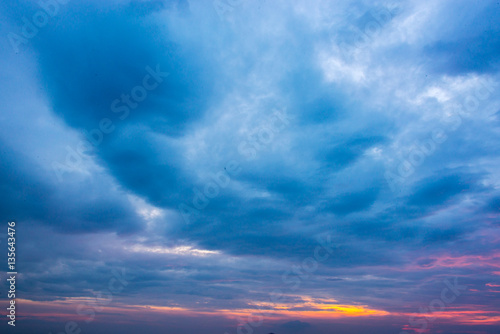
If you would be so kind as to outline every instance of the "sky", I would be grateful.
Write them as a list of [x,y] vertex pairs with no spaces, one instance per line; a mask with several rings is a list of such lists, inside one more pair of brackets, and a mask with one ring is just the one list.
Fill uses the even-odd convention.
[[[0,126],[0,211],[3,223],[0,232],[2,333],[60,333],[285,334],[404,334],[427,333],[454,334],[491,334],[500,333],[500,2],[484,0],[335,1],[331,0],[84,0],[0,1]],[[16,221],[16,327],[7,324],[7,224]]]

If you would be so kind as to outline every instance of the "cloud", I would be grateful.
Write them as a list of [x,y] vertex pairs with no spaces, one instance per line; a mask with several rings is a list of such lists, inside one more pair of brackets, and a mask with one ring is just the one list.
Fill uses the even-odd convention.
[[309,323],[300,321],[301,320],[294,320],[296,321],[292,321],[284,323],[284,324],[280,326],[285,330],[293,332],[299,332],[312,326]]
[[[24,239],[18,253],[25,269],[19,287],[28,304],[43,314],[44,306],[62,320],[72,318],[61,310],[65,300],[73,304],[105,288],[113,269],[129,271],[128,285],[102,315],[102,327],[92,323],[90,332],[106,331],[111,320],[126,324],[133,310],[144,316],[152,309],[151,333],[171,321],[175,332],[196,332],[208,321],[214,332],[230,331],[257,313],[257,305],[269,305],[270,296],[280,290],[287,298],[262,324],[262,332],[328,333],[334,328],[346,333],[399,331],[419,308],[439,297],[443,277],[458,276],[471,290],[440,316],[435,328],[451,328],[448,317],[461,315],[462,323],[473,328],[486,313],[494,310],[495,292],[485,290],[498,276],[498,154],[498,22],[496,1],[476,3],[419,1],[370,3],[362,1],[317,1],[224,2],[228,11],[221,18],[211,1],[151,1],[69,2],[16,53],[5,38],[0,54],[2,61],[1,121],[5,131],[0,135],[2,200],[0,210],[5,218],[17,220]],[[2,4],[2,34],[22,33],[23,16],[31,20],[40,7],[35,3]],[[313,270],[307,266],[324,243],[329,256]],[[387,171],[399,181],[389,185]],[[220,315],[220,326],[208,319]],[[355,313],[357,321],[346,319]],[[336,301],[326,305],[321,299]]]

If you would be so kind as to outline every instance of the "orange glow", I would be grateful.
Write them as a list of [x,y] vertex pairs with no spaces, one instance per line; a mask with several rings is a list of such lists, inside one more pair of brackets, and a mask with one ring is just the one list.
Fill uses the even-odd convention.
[[[385,311],[370,308],[365,305],[356,305],[338,304],[334,299],[314,298],[307,296],[294,296],[301,301],[289,304],[281,303],[269,303],[261,302],[249,303],[249,307],[238,309],[191,309],[175,306],[125,305],[117,303],[104,306],[95,306],[96,320],[100,314],[117,314],[113,321],[125,321],[133,315],[141,314],[141,317],[153,317],[164,314],[190,316],[203,315],[219,315],[230,319],[245,318],[249,316],[260,316],[264,319],[277,319],[293,317],[308,318],[319,318],[326,319],[371,316],[385,316],[391,314]],[[32,318],[59,319],[63,318],[68,320],[81,321],[88,319],[88,314],[78,315],[76,311],[78,305],[89,304],[92,300],[88,298],[68,298],[60,300],[43,302],[19,299],[19,303],[23,305],[26,311],[25,315]]]
[[[335,299],[319,298],[304,296],[288,296],[294,297],[295,303],[275,303],[257,302],[249,303],[248,307],[237,309],[223,309],[201,308],[193,309],[177,306],[128,305],[117,303],[104,306],[98,306],[95,310],[95,321],[111,321],[115,323],[126,323],[140,317],[144,321],[153,321],[157,319],[161,319],[167,315],[192,317],[199,316],[219,316],[240,322],[241,319],[258,318],[265,320],[302,319],[316,319],[321,320],[344,319],[359,317],[378,317],[393,316],[405,319],[411,316],[416,318],[423,317],[421,313],[415,312],[409,313],[389,312],[368,307],[367,305],[361,305],[339,304]],[[83,322],[88,319],[88,314],[78,315],[76,311],[78,306],[90,302],[90,298],[68,298],[60,300],[40,302],[22,299],[18,299],[19,304],[23,306],[23,317],[41,319],[48,321],[62,321],[60,320]],[[449,323],[456,323],[466,325],[500,325],[500,311],[470,309],[454,307],[428,315],[436,318],[436,322]]]
[[337,318],[348,317],[371,316],[380,316],[389,315],[389,313],[385,311],[367,308],[369,307],[365,305],[354,305],[338,304],[336,300],[332,299],[318,298],[314,298],[307,296],[293,296],[301,299],[301,302],[287,304],[283,303],[271,303],[265,302],[253,303],[250,305],[254,305],[259,308],[263,308],[275,314],[280,314],[290,316],[324,318]]

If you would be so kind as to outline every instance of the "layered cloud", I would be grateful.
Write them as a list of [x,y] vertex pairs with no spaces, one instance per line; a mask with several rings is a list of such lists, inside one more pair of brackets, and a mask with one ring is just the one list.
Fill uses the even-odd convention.
[[[330,325],[345,333],[440,330],[458,334],[467,325],[471,332],[492,333],[498,330],[499,230],[500,181],[498,177],[500,108],[498,4],[494,1],[475,3],[464,1],[292,1],[175,1],[85,1],[2,4],[2,63],[1,120],[5,130],[0,134],[2,195],[0,207],[4,219],[19,222],[19,288],[28,326],[60,332],[68,320],[99,334],[118,324],[124,333],[137,329],[126,325],[148,320],[151,332],[164,332],[165,326],[188,334],[210,326],[209,332],[235,331],[249,325],[256,331],[295,333],[327,333]],[[428,316],[429,306],[456,277],[463,288],[453,301]],[[125,275],[123,288],[102,299],[116,273]],[[92,309],[96,318],[85,322]]]

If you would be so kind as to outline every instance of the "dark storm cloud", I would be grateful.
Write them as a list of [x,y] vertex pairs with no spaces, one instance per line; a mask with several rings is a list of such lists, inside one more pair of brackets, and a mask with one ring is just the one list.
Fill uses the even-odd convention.
[[443,204],[448,200],[469,189],[474,179],[463,175],[447,175],[443,176],[441,172],[438,177],[424,180],[423,185],[412,194],[408,199],[408,204],[414,206],[422,207],[439,205]]
[[[498,60],[500,45],[500,25],[498,21],[498,3],[492,2],[483,3],[481,7],[479,15],[472,15],[461,10],[468,4],[464,2],[459,2],[452,12],[457,13],[457,20],[451,24],[455,25],[454,34],[450,34],[446,36],[441,40],[426,46],[425,51],[433,61],[432,68],[437,71],[447,73],[453,75],[458,75],[470,72],[486,73],[497,72],[500,68],[500,64]],[[456,34],[460,34],[458,39]]]
[[[36,166],[30,158],[25,156],[19,152],[15,152],[1,142],[0,143],[1,149],[3,153],[0,174],[2,181],[2,197],[1,213],[10,220],[32,220],[52,226],[63,232],[90,232],[100,230],[113,230],[119,232],[129,232],[138,228],[138,218],[134,212],[128,208],[128,204],[116,192],[103,193],[103,189],[94,184],[79,184],[76,188],[70,187],[61,187],[56,183],[50,182],[53,178]],[[79,197],[82,192],[88,195],[84,197]]]
[[[169,25],[160,26],[152,15],[165,11],[186,20],[186,13],[178,10],[179,4],[133,2],[126,6],[91,3],[69,5],[64,16],[60,17],[54,25],[46,28],[33,43],[41,71],[40,79],[45,88],[54,112],[84,135],[97,127],[103,118],[112,119],[114,130],[104,136],[102,143],[90,149],[95,158],[127,190],[145,198],[152,204],[162,208],[175,209],[178,203],[189,202],[196,195],[191,188],[203,188],[204,182],[195,176],[200,171],[186,163],[186,150],[177,142],[192,134],[193,129],[214,121],[213,102],[219,98],[212,88],[218,81],[221,73],[231,73],[230,77],[236,78],[251,72],[251,68],[222,62],[220,54],[199,57],[199,53],[212,49],[197,38],[182,40],[180,31],[170,31]],[[341,134],[336,134],[338,122],[349,123],[369,114],[368,107],[348,95],[344,87],[323,82],[320,68],[311,65],[315,60],[315,52],[311,39],[313,32],[300,18],[294,17],[284,24],[295,33],[285,35],[283,51],[265,44],[259,48],[264,52],[272,52],[285,57],[283,76],[274,81],[283,96],[279,99],[293,119],[293,124],[281,134],[284,139],[291,136],[292,146],[281,158],[292,158],[290,163],[268,160],[272,155],[264,151],[254,162],[243,162],[243,172],[232,179],[250,190],[267,192],[265,199],[247,199],[247,193],[226,188],[201,211],[201,216],[193,225],[173,227],[170,231],[179,237],[193,241],[210,248],[222,247],[229,251],[243,254],[247,252],[286,254],[289,249],[303,255],[314,243],[315,235],[301,237],[284,232],[292,216],[310,206],[341,216],[378,210],[377,202],[381,189],[377,178],[365,175],[371,187],[332,192],[328,185],[335,173],[354,173],[347,170],[360,164],[369,150],[390,144],[383,131],[393,126],[384,114],[379,129],[371,129],[361,134],[356,126],[344,127]],[[393,219],[418,217],[426,213],[468,189],[458,177],[450,176],[439,181],[423,180],[403,206],[388,207]],[[148,75],[147,65],[168,73],[159,86],[133,109],[123,98]],[[394,233],[394,238],[412,234],[411,227],[402,225],[398,232],[389,232],[392,225],[369,223],[376,215],[359,225],[377,235]],[[113,217],[118,214],[107,202],[95,206],[91,212],[80,209],[86,219]],[[130,117],[121,120],[110,105],[119,98],[121,107],[130,109]],[[225,31],[229,46],[241,45],[234,31]],[[298,136],[304,129],[310,136],[304,140]],[[256,41],[273,41],[265,36],[257,36]],[[313,159],[304,161],[299,158],[303,153]],[[209,23],[209,28],[222,29],[217,24]],[[367,11],[359,17],[362,22],[366,21]],[[220,41],[212,37],[212,41],[222,45]],[[228,158],[242,158],[227,154]]]
[[354,193],[342,194],[337,201],[332,201],[332,203],[328,205],[328,209],[337,214],[342,215],[348,214],[353,212],[360,211],[364,210],[370,207],[375,201],[378,190],[376,189],[368,189],[362,192]]

